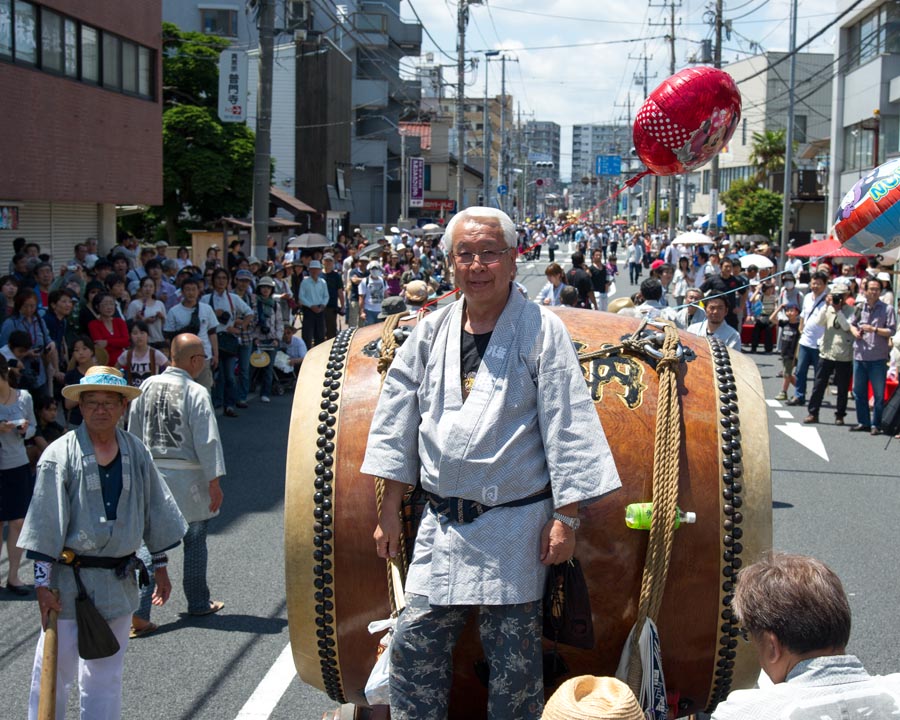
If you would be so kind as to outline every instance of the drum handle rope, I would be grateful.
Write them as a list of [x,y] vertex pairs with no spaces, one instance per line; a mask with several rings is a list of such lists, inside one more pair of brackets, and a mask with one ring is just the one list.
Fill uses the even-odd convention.
[[[657,361],[659,384],[657,418],[655,434],[652,497],[654,506],[642,579],[637,616],[632,637],[627,682],[636,697],[640,697],[643,671],[640,656],[639,645],[641,630],[647,618],[657,621],[662,602],[674,537],[680,468],[681,412],[677,386],[679,362],[678,355],[679,340],[675,325],[665,322],[662,358]],[[580,362],[607,356],[624,350],[643,354],[643,343],[640,336],[647,324],[646,316],[638,329],[618,345],[579,355]]]
[[676,357],[679,340],[675,325],[667,324],[665,328],[665,338],[662,349],[663,357],[658,363],[659,389],[655,438],[652,498],[654,506],[642,579],[642,584],[635,629],[632,637],[630,661],[628,672],[628,685],[639,698],[643,671],[638,645],[642,628],[647,618],[656,622],[661,607],[675,532],[680,466],[681,424],[681,410],[678,393],[678,362]]
[[[405,605],[403,587],[407,570],[406,565],[405,540],[401,522],[400,550],[395,558],[389,558],[386,562],[387,583],[392,616],[396,615]],[[377,368],[381,378],[379,393],[383,385],[396,351],[399,346],[394,335],[401,318],[401,314],[393,314],[386,318],[383,325],[381,339],[382,343],[381,352],[378,361]],[[385,480],[376,476],[376,503],[378,515],[380,518],[383,503]]]

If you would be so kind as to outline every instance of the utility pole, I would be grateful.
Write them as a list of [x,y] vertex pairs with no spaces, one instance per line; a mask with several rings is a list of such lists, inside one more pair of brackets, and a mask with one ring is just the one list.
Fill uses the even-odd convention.
[[271,168],[271,117],[273,74],[275,9],[274,0],[260,0],[258,6],[258,19],[259,45],[257,111],[253,181],[253,220],[251,240],[251,248],[265,246],[269,229],[269,203]]
[[[717,151],[712,158],[710,173],[710,208],[708,229],[713,237],[718,234],[718,216],[719,170],[719,155]],[[715,19],[714,18],[715,32],[714,61],[714,68],[721,69],[723,20],[723,0],[716,0]]]
[[[508,195],[507,148],[506,117],[505,66],[507,58],[504,55],[501,59],[501,96],[500,119],[500,133],[501,137],[500,154],[498,165],[498,182],[506,186]],[[507,195],[500,195],[498,199],[501,211],[507,212]]]
[[456,191],[457,213],[465,208],[464,190],[465,156],[465,127],[464,116],[465,94],[465,36],[468,17],[468,0],[458,0],[458,38],[457,49],[458,53],[457,60],[457,96],[456,113],[458,156]]
[[[668,7],[670,12],[668,25],[669,29],[666,39],[669,43],[670,49],[670,62],[669,69],[670,75],[674,75],[676,71],[675,36],[675,12],[681,5],[681,0],[667,0],[661,7]],[[670,239],[674,238],[675,219],[676,211],[678,207],[676,187],[676,178],[673,174],[667,178],[668,192],[668,207],[669,211],[668,224],[668,233]],[[657,194],[657,226],[659,224],[658,192]],[[656,25],[664,25],[667,23],[656,23],[650,22],[651,26]],[[651,2],[649,7],[655,7]]]
[[400,210],[401,216],[398,223],[402,226],[406,223],[406,219],[408,215],[408,186],[409,182],[406,155],[406,134],[404,128],[400,127],[398,131],[400,136],[401,154],[401,161],[400,165],[401,171],[400,175],[401,179],[401,197]]
[[[780,254],[781,265],[783,269],[789,242],[791,201],[792,191],[793,135],[795,95],[796,40],[797,20],[797,0],[792,0],[791,7],[790,32],[790,43],[789,96],[785,138],[785,159],[783,189],[783,205],[782,232]],[[877,156],[874,162],[877,166]]]
[[[644,102],[648,97],[648,80],[651,79],[648,75],[648,61],[654,59],[646,54],[646,46],[645,44],[642,54],[636,57],[629,55],[629,59],[643,60],[643,74],[639,76],[635,74],[635,84],[642,85]],[[642,225],[645,230],[647,229],[646,222],[649,205],[647,199],[646,178],[641,178],[641,187]],[[652,194],[655,198],[658,190],[658,179],[656,175],[652,175]],[[654,220],[658,222],[658,206],[657,206]],[[656,74],[652,77],[655,78]]]
[[483,205],[490,208],[490,161],[491,149],[490,116],[488,103],[489,99],[488,90],[488,80],[489,58],[485,52],[485,80],[483,114],[483,129],[482,133],[483,141]]

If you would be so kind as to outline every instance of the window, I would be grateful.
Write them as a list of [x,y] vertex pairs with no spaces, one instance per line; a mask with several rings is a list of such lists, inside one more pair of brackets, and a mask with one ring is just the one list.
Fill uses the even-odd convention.
[[237,37],[237,10],[209,9],[200,9],[201,21],[201,28],[204,33],[226,37]]
[[43,69],[59,73],[63,72],[64,63],[63,42],[63,20],[60,15],[46,8],[41,8],[41,65]]
[[137,44],[127,41],[122,41],[122,88],[124,92],[136,93],[138,84],[137,75],[138,71]]
[[64,72],[66,76],[73,78],[77,78],[78,74],[78,62],[77,23],[73,20],[67,18],[64,21]]
[[423,190],[426,191],[431,191],[431,164],[426,164],[424,169]]
[[103,69],[102,80],[103,87],[111,89],[118,90],[122,89],[121,73],[121,40],[115,36],[104,32],[102,38],[102,65]]
[[870,13],[848,31],[849,39],[848,46],[849,50],[848,69],[852,69],[867,62],[884,53],[900,53],[900,9],[896,2],[889,2]]
[[13,38],[12,31],[12,16],[10,4],[8,0],[0,0],[0,57],[11,57],[13,48],[12,43]]
[[844,128],[844,171],[849,171],[870,168],[876,165],[873,161],[874,145],[874,131],[865,129],[861,123]]
[[139,47],[138,52],[138,94],[147,98],[152,98],[154,95],[152,84],[153,74],[153,69],[152,65],[153,55],[152,51],[148,48],[144,47]]
[[99,36],[98,30],[89,26],[81,25],[81,79],[87,82],[99,84],[100,80],[100,69]]
[[37,54],[37,9],[32,3],[15,0],[14,9],[15,39],[15,61],[30,64],[36,64],[38,59]]

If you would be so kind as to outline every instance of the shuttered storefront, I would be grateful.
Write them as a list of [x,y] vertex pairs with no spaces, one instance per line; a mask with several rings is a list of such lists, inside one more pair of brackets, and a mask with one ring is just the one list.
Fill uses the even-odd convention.
[[99,237],[99,221],[100,207],[95,204],[69,203],[27,202],[19,207],[19,221],[17,230],[0,230],[0,274],[5,274],[13,255],[13,239],[20,236],[39,244],[42,252],[51,254],[55,272],[64,263],[73,257],[73,246],[91,236]]

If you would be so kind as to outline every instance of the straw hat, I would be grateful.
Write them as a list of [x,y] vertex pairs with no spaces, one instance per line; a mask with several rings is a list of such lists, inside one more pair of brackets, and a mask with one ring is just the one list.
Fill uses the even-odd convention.
[[546,703],[542,720],[645,720],[645,716],[633,693],[627,685],[615,678],[585,675],[567,680],[556,691]]
[[608,303],[608,312],[613,313],[617,313],[626,308],[633,308],[634,305],[630,298],[625,297],[621,298],[618,298]]
[[110,366],[92,366],[77,385],[68,385],[62,389],[62,393],[65,398],[71,400],[79,400],[82,393],[96,391],[121,393],[127,400],[132,400],[141,395],[141,389],[130,385],[120,371]]

